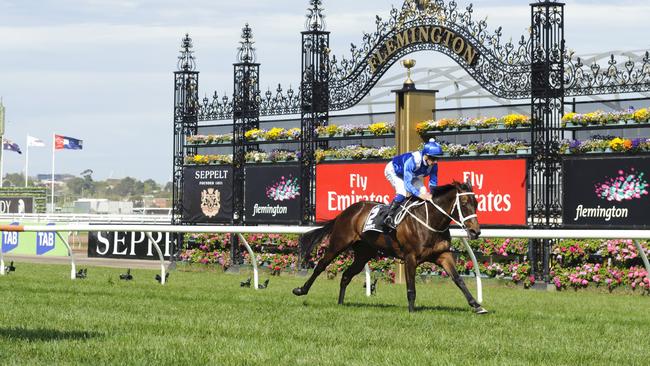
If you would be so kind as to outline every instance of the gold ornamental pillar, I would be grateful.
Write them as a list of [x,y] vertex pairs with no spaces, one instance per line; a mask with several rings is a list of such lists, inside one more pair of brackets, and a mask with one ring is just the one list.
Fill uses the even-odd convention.
[[422,142],[422,139],[416,130],[417,124],[424,121],[435,119],[434,112],[436,105],[436,94],[439,90],[421,90],[416,88],[414,83],[410,76],[410,69],[414,67],[416,63],[415,60],[407,59],[402,61],[403,66],[407,69],[407,79],[401,89],[392,91],[396,94],[396,109],[395,118],[396,138],[397,153],[401,154],[417,150]]
[[[411,78],[411,70],[416,64],[415,60],[410,59],[402,60],[402,64],[407,70],[407,78],[401,90],[392,90],[396,95],[395,128],[396,134],[395,141],[398,154],[402,154],[417,150],[423,141],[416,129],[417,124],[424,121],[435,119],[436,96],[437,90],[422,90],[416,89],[415,84]],[[396,269],[396,275],[395,282],[399,284],[405,283],[405,266],[401,262]]]

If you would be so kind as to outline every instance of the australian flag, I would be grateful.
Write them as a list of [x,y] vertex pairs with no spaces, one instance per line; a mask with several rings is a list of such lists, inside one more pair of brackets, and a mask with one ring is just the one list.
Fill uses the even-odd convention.
[[22,154],[21,150],[18,144],[8,139],[3,139],[3,150],[7,150],[16,152],[20,154]]
[[65,149],[80,150],[82,149],[83,141],[81,140],[65,136],[55,135],[55,149],[58,150]]

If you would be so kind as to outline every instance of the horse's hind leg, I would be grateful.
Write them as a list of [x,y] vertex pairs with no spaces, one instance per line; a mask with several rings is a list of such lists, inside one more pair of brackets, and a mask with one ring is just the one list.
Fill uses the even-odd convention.
[[294,288],[292,293],[298,296],[302,296],[307,294],[316,279],[337,256],[352,245],[352,241],[344,241],[339,237],[333,234],[330,238],[330,244],[322,257],[319,261],[312,274],[302,287]]
[[358,243],[354,248],[354,260],[350,267],[345,271],[342,275],[340,286],[340,290],[338,302],[339,305],[343,304],[345,295],[346,289],[353,277],[362,271],[366,263],[376,255],[377,251],[362,243]]
[[466,298],[469,304],[477,314],[483,314],[488,313],[474,298],[467,288],[463,280],[457,272],[455,265],[455,261],[451,252],[445,252],[440,255],[436,260],[437,264],[442,266],[445,270],[451,277],[453,281],[462,292]]

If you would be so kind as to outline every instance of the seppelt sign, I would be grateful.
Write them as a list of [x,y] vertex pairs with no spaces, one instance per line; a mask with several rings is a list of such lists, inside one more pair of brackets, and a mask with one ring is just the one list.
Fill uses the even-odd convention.
[[[471,181],[478,201],[478,217],[480,225],[501,226],[526,226],[526,174],[527,168],[525,159],[512,159],[508,160],[440,161],[438,179],[440,185],[448,184],[455,180],[460,182]],[[349,206],[357,202],[366,200],[389,203],[395,195],[394,190],[384,176],[384,169],[387,162],[355,164],[318,164],[316,170],[316,222],[322,222],[333,218]]]

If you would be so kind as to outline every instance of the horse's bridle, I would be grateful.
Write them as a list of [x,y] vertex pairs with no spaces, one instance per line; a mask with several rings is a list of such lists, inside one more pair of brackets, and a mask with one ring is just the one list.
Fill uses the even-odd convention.
[[[475,196],[475,192],[461,192],[463,193],[456,192],[456,196],[454,204],[453,204],[449,213],[444,209],[435,203],[432,199],[425,201],[420,201],[425,204],[425,210],[427,208],[426,203],[427,202],[431,204],[440,212],[447,217],[453,222],[460,226],[463,230],[468,231],[468,229],[465,222],[473,218],[477,218],[477,214],[473,214],[468,216],[464,216],[462,212],[460,201],[460,196]],[[435,232],[444,232],[448,230],[449,226],[443,230],[437,230],[433,228],[428,225],[428,208],[426,211],[426,222],[424,222],[419,218],[412,213],[407,209],[404,211],[407,213],[417,221],[423,225],[428,229]],[[452,216],[455,210],[458,210],[459,220],[454,219]],[[413,205],[409,206],[412,207]]]
[[[467,227],[464,222],[477,217],[477,214],[473,214],[465,217],[462,212],[460,201],[460,196],[475,196],[475,192],[463,192],[461,193],[457,192],[456,195],[455,202],[449,214],[442,208],[433,201],[433,199],[428,200],[429,204],[430,203],[443,214],[448,217],[452,221],[458,225],[464,230],[467,231]],[[460,222],[452,217],[453,213],[457,210],[458,212]]]

